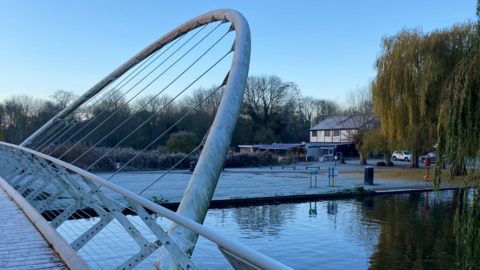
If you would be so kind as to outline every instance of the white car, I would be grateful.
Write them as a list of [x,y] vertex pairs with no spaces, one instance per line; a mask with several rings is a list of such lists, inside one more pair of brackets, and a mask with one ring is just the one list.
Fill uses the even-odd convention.
[[431,161],[433,164],[436,160],[436,154],[433,152],[431,152],[421,157],[421,162],[424,163],[426,158],[426,157],[430,157],[431,159]]
[[411,153],[409,151],[403,150],[399,150],[401,151],[394,151],[392,155],[392,160],[395,161],[399,160],[403,160],[407,162],[411,160]]

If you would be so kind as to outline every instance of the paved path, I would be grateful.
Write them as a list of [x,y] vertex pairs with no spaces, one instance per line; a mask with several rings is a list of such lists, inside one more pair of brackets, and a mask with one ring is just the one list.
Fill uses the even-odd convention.
[[[293,165],[284,168],[280,166],[256,168],[228,168],[221,173],[213,200],[243,199],[286,196],[325,195],[342,192],[362,186],[366,189],[381,190],[418,189],[433,188],[432,182],[424,182],[423,179],[402,180],[382,179],[377,176],[374,181],[375,185],[364,185],[364,166],[358,165],[358,161],[349,161],[349,164],[338,164],[339,172],[335,187],[329,185],[328,178],[326,174],[328,166],[334,166],[335,162],[315,163],[302,163],[293,170]],[[146,198],[151,199],[155,196],[160,200],[171,202],[180,202],[188,184],[192,173],[187,170],[180,170],[168,174],[141,194]],[[114,176],[110,181],[137,194],[162,176],[163,171],[139,171],[137,172],[123,172]],[[309,187],[310,178],[309,171],[304,168],[308,166],[320,166],[317,179],[317,187],[313,188]],[[404,168],[408,170],[409,162],[396,162],[394,169],[401,173]],[[121,196],[103,187],[104,192],[116,200],[123,201]],[[441,186],[445,188],[458,187],[458,183],[451,183],[444,181]],[[101,178],[108,179],[112,173],[97,173]],[[390,170],[393,167],[375,167],[375,171]],[[375,164],[376,160],[369,160],[370,164]]]
[[48,243],[38,231],[36,228],[12,199],[5,192],[1,187],[0,190],[0,269],[16,269],[20,270],[29,269],[68,269],[64,263],[53,249],[49,247]]

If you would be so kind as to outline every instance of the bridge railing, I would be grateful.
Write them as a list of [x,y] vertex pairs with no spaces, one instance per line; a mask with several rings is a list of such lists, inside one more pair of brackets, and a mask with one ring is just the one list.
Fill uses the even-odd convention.
[[[209,260],[221,268],[229,267],[235,269],[292,269],[262,254],[224,236],[204,226],[167,209],[149,200],[77,167],[36,151],[16,145],[0,142],[0,176],[19,192],[40,213],[50,221],[50,225],[57,230],[93,269],[126,269],[159,267],[159,262],[154,260],[160,249],[165,249],[175,261],[168,269],[211,269],[202,258],[209,255],[215,258]],[[197,252],[206,252],[201,256],[188,256],[178,245],[192,245],[193,250],[195,243],[179,243],[186,240],[180,235],[173,235],[167,231],[167,225],[157,222],[158,217],[180,225],[208,240],[220,250],[216,255],[200,247],[196,247]],[[125,200],[114,199],[104,193],[105,188],[121,197]]]

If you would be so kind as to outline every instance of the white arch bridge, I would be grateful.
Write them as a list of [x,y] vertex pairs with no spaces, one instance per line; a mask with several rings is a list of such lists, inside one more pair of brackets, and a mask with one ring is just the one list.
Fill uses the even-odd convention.
[[[242,103],[250,61],[250,30],[245,18],[236,11],[225,9],[204,14],[185,23],[154,42],[106,77],[43,126],[20,145],[0,142],[0,185],[17,203],[71,269],[211,269],[208,265],[192,256],[194,249],[200,251],[197,242],[198,237],[203,237],[218,247],[223,257],[214,256],[224,267],[238,270],[263,269],[291,269],[277,261],[217,233],[202,225],[218,181]],[[156,181],[145,187],[144,191],[190,155],[201,153],[177,212],[173,212],[135,193],[109,181],[144,152],[154,147],[161,138],[168,134],[189,115],[199,109],[220,92],[221,98],[214,120],[200,144],[188,155],[165,172],[160,174]],[[191,104],[185,114],[162,133],[148,142],[146,147],[132,157],[115,173],[107,179],[91,173],[92,168],[150,122],[184,93],[205,83],[220,72],[224,77],[217,81],[217,86],[195,104]],[[127,129],[125,124],[166,93],[170,93],[164,104],[155,107],[141,124]],[[99,157],[90,155],[112,134],[116,135],[116,143]],[[118,121],[118,117],[128,104],[143,97],[143,105],[130,112],[129,116]],[[0,268],[22,267],[20,257],[12,265],[10,260],[2,260],[3,253],[0,245]],[[158,215],[171,221],[170,227],[166,228],[155,221]],[[119,107],[98,109],[108,100],[120,103]],[[234,40],[222,51],[220,47],[229,36]],[[231,63],[225,65],[225,59],[231,59]],[[38,260],[36,267],[44,265]]]

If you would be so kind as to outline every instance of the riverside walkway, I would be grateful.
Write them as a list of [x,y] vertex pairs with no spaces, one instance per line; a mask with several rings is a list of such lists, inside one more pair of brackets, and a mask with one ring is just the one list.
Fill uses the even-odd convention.
[[0,269],[68,269],[65,264],[54,249],[50,247],[48,243],[19,207],[1,187],[0,190]]

